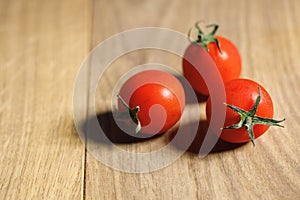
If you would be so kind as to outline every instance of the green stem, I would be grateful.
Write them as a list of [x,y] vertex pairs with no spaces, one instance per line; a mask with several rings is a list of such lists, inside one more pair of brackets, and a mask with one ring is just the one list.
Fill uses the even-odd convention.
[[140,121],[138,117],[138,112],[140,111],[140,107],[139,106],[133,107],[135,108],[130,108],[129,106],[122,97],[118,94],[117,96],[119,100],[120,98],[121,103],[126,107],[129,113],[130,117],[132,121],[136,125],[135,132],[136,133],[138,133],[141,129],[141,125]]
[[258,108],[258,106],[261,100],[261,91],[259,87],[258,88],[258,96],[252,108],[248,111],[246,111],[242,109],[232,105],[228,104],[225,103],[226,106],[234,111],[240,115],[241,119],[237,124],[235,124],[222,128],[223,129],[238,129],[244,126],[246,129],[248,133],[250,139],[253,144],[254,145],[255,145],[254,141],[255,137],[253,130],[254,125],[259,124],[270,126],[274,126],[283,127],[285,126],[280,125],[281,122],[285,121],[285,119],[279,120],[275,120],[273,119],[260,117],[256,115],[256,112]]
[[188,34],[188,38],[191,43],[195,43],[205,48],[207,52],[208,50],[209,52],[208,45],[209,43],[214,42],[216,43],[218,50],[222,55],[222,52],[220,44],[218,40],[215,36],[215,35],[217,31],[219,26],[216,24],[210,24],[205,27],[209,28],[212,27],[213,29],[209,34],[205,34],[201,29],[199,25],[200,21],[198,21],[195,23],[195,27],[197,32],[197,40],[193,40],[190,36],[191,32],[192,29],[189,30]]

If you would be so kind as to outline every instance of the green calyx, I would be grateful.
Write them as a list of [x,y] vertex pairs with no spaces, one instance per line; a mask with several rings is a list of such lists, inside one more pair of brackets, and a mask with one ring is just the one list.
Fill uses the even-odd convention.
[[209,28],[212,27],[213,29],[209,34],[205,34],[201,29],[199,26],[200,21],[198,21],[195,23],[195,27],[197,32],[197,40],[193,40],[190,36],[191,32],[192,29],[189,30],[188,34],[188,38],[191,43],[194,43],[199,45],[205,48],[207,52],[209,50],[207,45],[212,42],[215,42],[220,53],[222,54],[222,53],[218,39],[215,38],[215,35],[217,31],[219,26],[216,24],[210,24],[205,27]]
[[139,132],[141,129],[141,125],[140,121],[138,117],[138,112],[140,111],[140,107],[139,106],[133,107],[135,108],[130,108],[129,106],[120,95],[117,95],[117,96],[120,100],[123,105],[127,108],[127,111],[123,112],[120,113],[119,117],[123,119],[128,119],[128,112],[132,121],[136,127],[135,128],[135,133],[139,133]]
[[254,146],[255,146],[254,140],[255,138],[253,131],[253,129],[254,125],[259,124],[270,126],[276,126],[281,127],[285,127],[281,125],[278,123],[285,121],[285,119],[279,120],[275,120],[273,119],[260,117],[256,115],[256,112],[261,99],[261,92],[260,88],[258,88],[258,92],[259,94],[254,105],[253,106],[249,111],[246,111],[242,109],[232,105],[228,104],[225,103],[226,106],[234,111],[240,115],[241,119],[238,123],[221,129],[238,129],[244,126],[246,129],[248,133],[250,139]]

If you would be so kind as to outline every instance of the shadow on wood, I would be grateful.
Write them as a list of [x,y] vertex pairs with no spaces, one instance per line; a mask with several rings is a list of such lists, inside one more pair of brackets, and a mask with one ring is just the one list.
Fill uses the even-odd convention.
[[[122,127],[128,127],[128,130],[122,130],[115,121],[112,112],[104,112],[106,113],[101,113],[94,117],[89,118],[82,123],[80,127],[81,129],[80,133],[81,137],[85,141],[90,141],[98,143],[106,144],[117,143],[132,143],[141,142],[162,136],[164,134],[151,135],[141,134],[135,135],[134,130],[124,123]],[[192,153],[198,154],[205,138],[207,138],[208,142],[211,140],[216,141],[212,139],[218,136],[208,133],[208,121],[201,121],[188,124],[182,125],[181,130],[184,134],[180,134],[179,138],[176,141],[178,142],[171,141],[172,145],[178,149],[183,150],[186,146],[187,141],[195,135],[191,131],[191,127],[194,126],[195,128],[195,123],[199,123],[198,128],[196,135],[189,146],[187,150]],[[220,139],[219,138],[217,142],[212,149],[206,149],[211,152],[205,152],[206,150],[201,149],[201,153],[212,153],[221,152],[234,149],[239,147],[245,144],[245,143],[236,144],[227,142]],[[178,131],[179,130],[175,129],[168,134],[169,142],[174,138]],[[128,134],[131,130],[132,134]],[[98,128],[101,127],[102,131]]]
[[[92,141],[98,143],[103,143],[107,144],[116,143],[131,143],[140,142],[154,138],[159,137],[163,134],[152,135],[139,133],[137,135],[134,131],[134,129],[124,122],[117,122],[122,125],[122,130],[118,125],[115,120],[112,112],[104,112],[106,113],[101,113],[94,117],[91,117],[86,120],[80,125],[81,131],[81,137],[85,141]],[[124,130],[125,127],[128,130]],[[98,128],[101,127],[101,129]]]
[[[221,152],[234,149],[246,144],[247,143],[242,143],[236,144],[227,142],[220,139],[217,139],[217,143],[215,145],[213,144],[217,136],[216,135],[212,133],[208,133],[208,122],[206,121],[202,121],[198,122],[194,122],[190,124],[183,125],[181,128],[181,132],[185,133],[184,134],[180,134],[181,139],[177,140],[181,142],[172,142],[173,146],[181,150],[186,147],[185,142],[186,141],[192,139],[188,137],[194,137],[191,144],[188,148],[187,151],[191,152],[192,153],[199,154],[200,150],[200,149],[206,137],[209,145],[210,140],[212,144],[207,146],[213,146],[213,148],[211,149],[203,149],[201,150],[201,154],[203,154]],[[195,138],[193,133],[191,133],[191,127],[195,127],[195,123],[200,123],[198,124],[198,128]],[[177,133],[177,130],[172,131],[169,138],[170,141],[174,138]]]

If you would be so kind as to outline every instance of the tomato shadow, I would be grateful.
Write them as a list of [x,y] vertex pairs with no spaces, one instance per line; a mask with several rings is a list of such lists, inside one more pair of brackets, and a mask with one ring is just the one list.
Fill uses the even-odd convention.
[[[105,113],[100,113],[96,116],[90,117],[83,121],[80,125],[80,135],[82,139],[86,142],[91,141],[97,143],[107,144],[118,143],[122,144],[127,143],[133,143],[145,141],[150,139],[159,137],[164,134],[151,135],[139,133],[135,134],[133,130],[129,125],[124,122],[116,122],[113,116],[113,112],[103,112]],[[127,127],[127,130],[124,130],[124,127]],[[121,124],[122,129],[118,126]]]
[[[222,152],[235,149],[242,146],[247,143],[231,143],[224,141],[221,139],[215,134],[211,132],[208,132],[208,127],[209,125],[207,121],[201,121],[199,122],[191,122],[193,123],[182,125],[182,126],[180,130],[181,134],[177,136],[177,133],[178,129],[171,132],[169,136],[169,140],[172,144],[175,147],[181,150],[185,150],[187,145],[186,144],[187,141],[191,141],[192,139],[192,142],[188,147],[187,151],[194,154],[199,154],[201,149],[201,154],[215,153]],[[195,134],[191,132],[193,128],[191,128],[197,126],[197,123],[198,123],[198,129],[196,135]],[[210,147],[213,146],[211,150],[211,148],[201,148],[203,144],[204,142],[204,138],[206,142],[206,147]],[[173,138],[176,136],[177,137],[181,137],[174,142]],[[218,141],[215,143],[216,139]]]
[[185,76],[177,75],[176,76],[176,77],[180,82],[183,87],[185,94],[186,104],[191,104],[198,103],[196,102],[194,102],[194,98],[190,98],[195,94],[198,102],[199,103],[207,102],[208,96],[203,95],[199,93],[192,88],[188,82],[184,77]]

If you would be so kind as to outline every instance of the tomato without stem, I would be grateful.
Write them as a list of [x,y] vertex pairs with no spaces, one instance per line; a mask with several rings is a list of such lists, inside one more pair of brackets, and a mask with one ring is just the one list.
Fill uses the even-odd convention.
[[[285,120],[276,120],[272,119],[274,111],[273,108],[273,103],[271,98],[267,91],[263,87],[257,83],[251,80],[245,79],[235,79],[230,81],[225,84],[226,98],[226,104],[223,106],[226,111],[226,116],[224,124],[224,128],[221,133],[220,138],[226,141],[234,143],[240,143],[252,141],[254,145],[254,139],[259,137],[266,132],[269,126],[278,126],[282,127],[279,123]],[[207,118],[210,122],[211,114],[211,99],[209,98],[207,103],[206,110]],[[225,105],[228,107],[226,109]]]
[[[205,95],[209,95],[209,92],[204,80],[192,64],[188,62],[188,60],[184,58],[192,56],[196,58],[198,57],[201,58],[201,55],[197,55],[199,51],[197,51],[195,49],[194,43],[204,47],[207,51],[211,58],[215,63],[217,67],[224,82],[234,79],[239,77],[241,72],[241,58],[238,50],[234,44],[229,40],[223,37],[219,36],[214,36],[219,26],[214,24],[207,26],[211,26],[214,28],[212,32],[207,35],[202,32],[197,23],[196,24],[196,28],[198,32],[198,40],[190,42],[192,43],[186,49],[182,63],[183,71],[184,76],[190,83],[193,88],[199,93]],[[206,67],[204,64],[200,67]]]
[[136,132],[139,132],[147,134],[156,134],[165,132],[177,123],[181,116],[185,105],[185,96],[183,88],[180,82],[172,75],[166,72],[158,70],[146,70],[135,75],[125,82],[121,88],[119,94],[119,110],[125,112],[129,111],[129,115],[136,126]]

